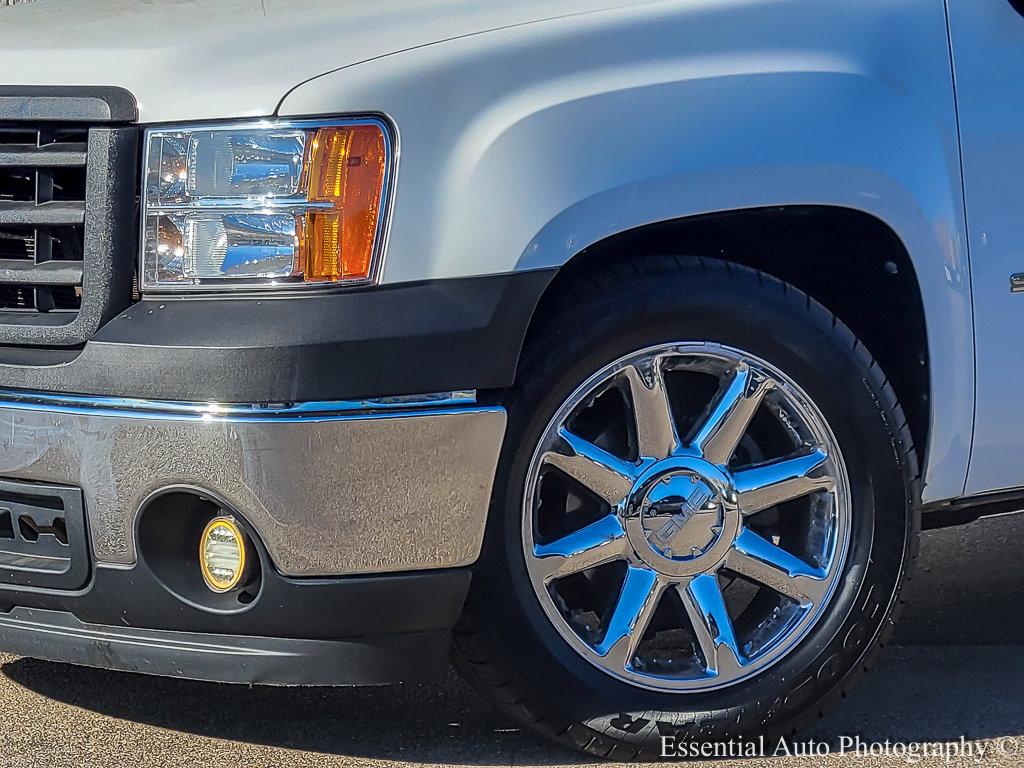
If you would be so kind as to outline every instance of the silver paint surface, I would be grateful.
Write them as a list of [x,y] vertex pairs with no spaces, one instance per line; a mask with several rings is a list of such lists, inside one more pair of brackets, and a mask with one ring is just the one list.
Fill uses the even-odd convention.
[[237,421],[213,418],[188,420],[30,410],[0,403],[0,474],[7,477],[78,486],[83,489],[93,552],[98,562],[129,565],[135,562],[134,519],[141,504],[153,492],[172,485],[196,486],[224,498],[258,530],[280,572],[290,576],[341,575],[461,566],[472,563],[478,556],[493,477],[505,426],[504,410],[486,407],[308,418],[304,420]]

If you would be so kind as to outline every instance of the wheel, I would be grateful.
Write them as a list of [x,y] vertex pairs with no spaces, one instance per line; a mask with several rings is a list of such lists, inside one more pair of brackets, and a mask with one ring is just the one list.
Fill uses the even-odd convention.
[[574,277],[528,341],[517,385],[506,397],[509,423],[481,557],[475,569],[469,602],[455,634],[455,663],[474,684],[534,729],[590,754],[626,759],[688,749],[690,743],[786,734],[839,699],[859,679],[891,632],[919,530],[916,458],[904,416],[884,375],[852,333],[827,310],[795,288],[754,270],[713,260],[669,257],[631,260]]

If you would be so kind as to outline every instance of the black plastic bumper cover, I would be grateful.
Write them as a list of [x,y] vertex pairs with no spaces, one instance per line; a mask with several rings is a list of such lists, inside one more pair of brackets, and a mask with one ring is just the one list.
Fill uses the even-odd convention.
[[450,631],[462,609],[471,576],[467,568],[375,577],[298,580],[274,576],[250,610],[224,614],[189,605],[167,592],[145,571],[97,566],[90,587],[75,593],[0,587],[0,650],[17,655],[124,671],[230,683],[286,685],[364,685],[427,679],[441,674],[447,666]]
[[449,632],[442,631],[339,640],[311,640],[194,633],[84,624],[70,614],[32,609],[18,609],[0,617],[0,646],[7,652],[35,658],[114,670],[228,683],[284,685],[371,685],[430,678],[440,673],[447,661]]
[[513,383],[522,344],[535,309],[555,270],[379,286],[358,290],[286,296],[147,297],[112,319],[80,350],[0,348],[0,388],[30,389],[52,392],[198,402],[269,403],[345,399],[508,387]]

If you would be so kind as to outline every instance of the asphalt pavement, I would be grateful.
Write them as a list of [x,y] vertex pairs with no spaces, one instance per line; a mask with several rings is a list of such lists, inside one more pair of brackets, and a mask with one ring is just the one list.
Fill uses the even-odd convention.
[[[352,689],[280,689],[225,686],[113,673],[0,655],[0,766],[102,768],[169,766],[176,768],[387,766],[550,766],[583,764],[577,756],[524,731],[451,674],[434,685]],[[925,535],[917,578],[909,588],[909,603],[893,645],[852,695],[790,749],[804,754],[687,763],[694,766],[736,767],[952,765],[1024,766],[1024,556],[1024,516],[997,518]],[[764,750],[775,754],[777,745],[767,744]]]

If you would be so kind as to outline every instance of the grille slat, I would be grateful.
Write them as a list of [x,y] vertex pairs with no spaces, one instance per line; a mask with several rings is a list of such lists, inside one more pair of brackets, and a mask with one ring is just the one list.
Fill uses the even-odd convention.
[[0,259],[0,284],[23,284],[39,286],[81,286],[83,277],[83,266],[81,262],[58,261],[50,261],[36,264],[29,260],[9,259]]
[[35,319],[48,326],[52,320],[64,323],[81,307],[85,268],[82,246],[86,213],[86,180],[88,157],[88,130],[81,126],[48,122],[35,125],[14,124],[0,125],[0,314],[13,315],[16,326]]
[[84,167],[86,163],[86,144],[76,142],[40,148],[32,145],[5,145],[0,142],[0,167],[41,168]]
[[50,201],[38,204],[34,202],[0,200],[0,225],[55,226],[80,226],[84,224],[85,214],[85,203],[76,201]]

